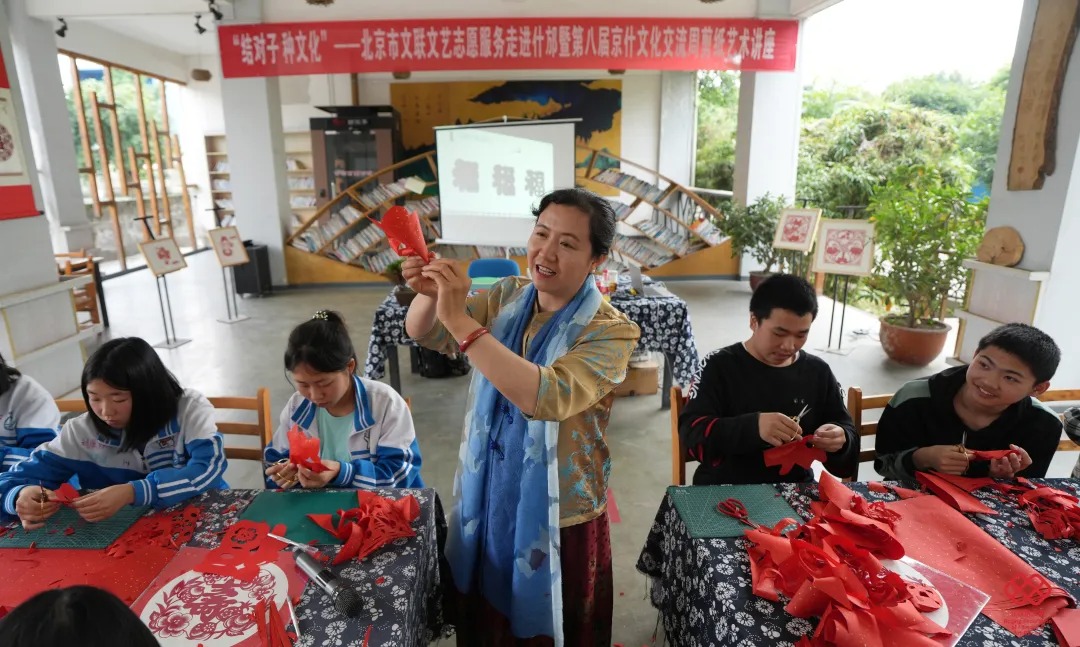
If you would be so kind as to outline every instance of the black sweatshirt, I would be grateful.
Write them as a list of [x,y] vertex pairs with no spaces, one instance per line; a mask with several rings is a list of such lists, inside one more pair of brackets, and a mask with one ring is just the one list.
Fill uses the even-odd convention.
[[[980,430],[969,430],[956,413],[953,402],[954,398],[966,380],[967,365],[947,369],[928,378],[908,382],[896,392],[882,414],[877,428],[875,470],[887,479],[914,480],[913,451],[926,446],[960,444],[967,430],[966,448],[974,450],[1005,450],[1013,443],[1025,449],[1033,461],[1030,466],[1017,474],[1028,478],[1045,476],[1061,436],[1062,424],[1057,414],[1040,402],[1028,397],[1007,408],[992,424]],[[989,462],[971,462],[966,476],[986,476],[989,472]]]
[[701,462],[692,479],[695,485],[794,482],[813,480],[813,471],[796,465],[788,474],[781,476],[779,466],[766,467],[762,452],[771,446],[760,438],[758,427],[758,413],[776,412],[794,417],[808,404],[810,409],[800,422],[804,435],[810,435],[823,424],[832,423],[844,429],[848,440],[840,451],[828,455],[825,467],[837,477],[852,476],[857,472],[859,445],[852,421],[842,398],[838,383],[828,365],[819,358],[801,351],[793,363],[784,367],[769,366],[750,355],[741,342],[718,350],[703,359],[698,373],[688,391],[688,400],[679,418],[679,431],[688,459]]

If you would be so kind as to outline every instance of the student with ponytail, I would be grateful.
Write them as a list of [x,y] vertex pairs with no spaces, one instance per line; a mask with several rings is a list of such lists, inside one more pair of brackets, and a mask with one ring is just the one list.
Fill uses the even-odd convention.
[[[420,474],[421,458],[409,409],[402,397],[386,384],[356,376],[357,358],[343,318],[336,312],[321,310],[308,321],[296,327],[290,335],[284,358],[285,367],[297,389],[281,413],[280,423],[271,443],[265,450],[265,460],[271,464],[265,471],[267,487],[287,489],[297,486],[310,489],[327,487],[372,489],[378,487],[423,488]],[[294,428],[320,440],[320,460],[329,470],[318,473],[289,463],[289,431]]]
[[56,437],[61,417],[54,400],[47,390],[37,382],[6,363],[0,354],[0,472],[5,472],[28,458],[32,450]]

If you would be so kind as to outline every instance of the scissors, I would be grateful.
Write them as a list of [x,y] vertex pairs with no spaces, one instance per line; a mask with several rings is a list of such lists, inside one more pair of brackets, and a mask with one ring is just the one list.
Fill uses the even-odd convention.
[[800,423],[801,419],[812,409],[809,405],[804,405],[803,409],[796,415],[791,418],[796,424]]
[[729,498],[717,504],[717,508],[720,513],[733,518],[742,523],[752,528],[759,528],[760,525],[750,520],[747,509],[743,503],[737,499],[733,498]]
[[314,554],[318,550],[313,546],[300,543],[282,536],[271,533],[266,534],[270,538],[292,546],[300,549],[310,554]]
[[967,434],[967,430],[965,430],[962,435],[961,441],[957,449],[962,453],[967,453],[966,444]]

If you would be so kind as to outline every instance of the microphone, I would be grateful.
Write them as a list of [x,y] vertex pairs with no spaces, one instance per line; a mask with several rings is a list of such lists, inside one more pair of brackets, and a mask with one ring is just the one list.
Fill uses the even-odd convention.
[[334,573],[309,555],[303,549],[294,547],[292,550],[297,566],[332,599],[336,610],[341,614],[350,617],[356,617],[362,610],[362,600],[360,595],[357,591],[337,577]]

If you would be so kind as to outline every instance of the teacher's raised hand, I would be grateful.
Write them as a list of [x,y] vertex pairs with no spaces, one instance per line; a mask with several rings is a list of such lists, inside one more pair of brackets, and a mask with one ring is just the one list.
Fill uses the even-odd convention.
[[[465,265],[449,259],[437,259],[422,269],[422,278],[432,280],[437,285],[438,291],[436,313],[439,319],[451,334],[457,339],[461,339],[460,334],[468,334],[479,325],[468,316],[466,309],[466,298],[471,288],[471,281]],[[466,326],[470,330],[463,330]]]
[[430,279],[422,277],[422,270],[428,263],[423,259],[417,256],[409,256],[404,259],[401,266],[402,276],[405,279],[407,286],[417,293],[435,299],[438,297],[438,289],[435,283]]

